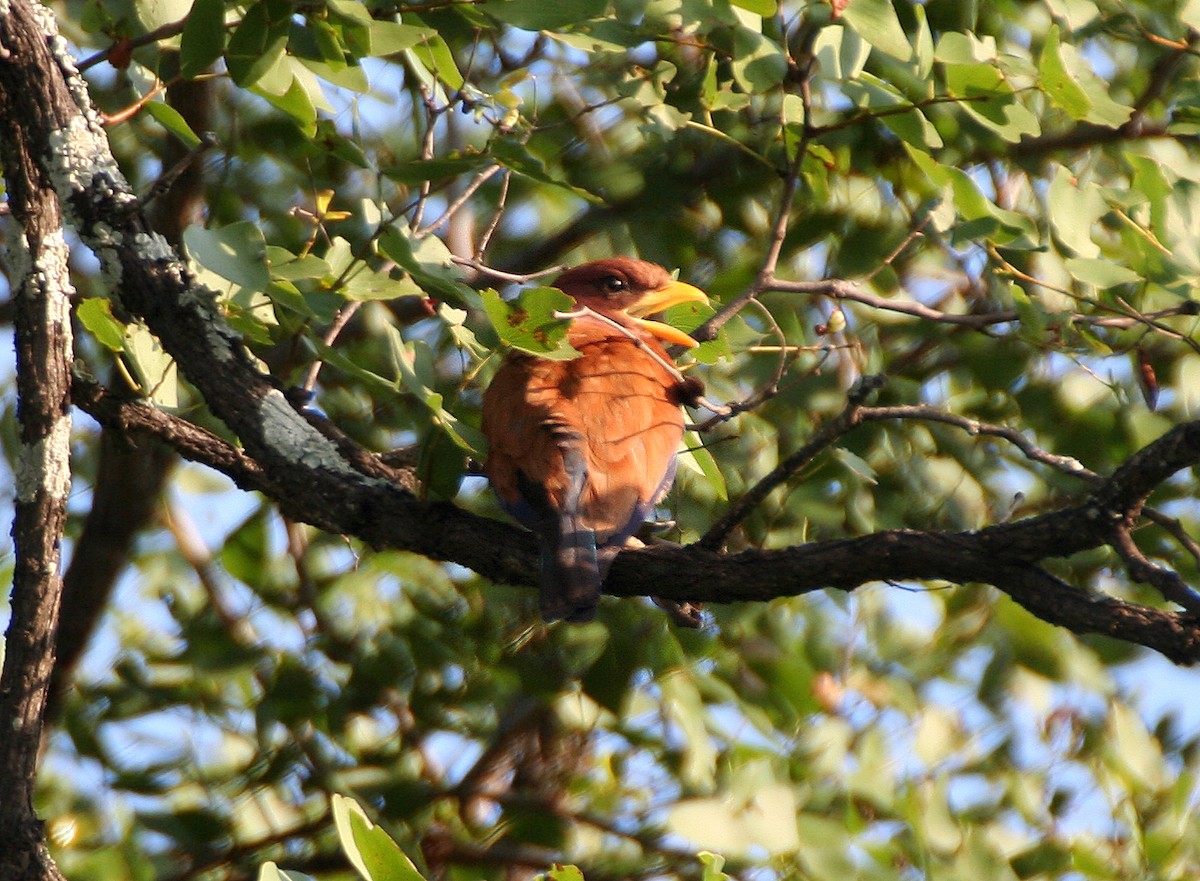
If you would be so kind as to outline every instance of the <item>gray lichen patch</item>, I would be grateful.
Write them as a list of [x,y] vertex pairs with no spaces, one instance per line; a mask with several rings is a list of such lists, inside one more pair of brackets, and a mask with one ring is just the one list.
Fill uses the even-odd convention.
[[345,476],[359,476],[339,454],[333,443],[312,428],[292,406],[279,389],[273,389],[260,399],[259,408],[263,440],[276,452],[295,465],[312,470],[319,470]]
[[71,480],[70,461],[70,437],[72,421],[68,413],[54,420],[47,435],[32,443],[23,444],[19,450],[15,467],[15,479],[18,502],[29,503],[35,500],[39,491],[45,491],[52,499],[65,500],[69,492]]
[[[94,201],[110,207],[134,208],[137,201],[113,156],[104,133],[91,125],[85,116],[75,116],[63,127],[49,133],[50,152],[48,167],[52,184],[64,204],[70,205],[73,198],[81,194]],[[83,235],[94,235],[94,230],[86,229],[86,223],[78,223],[79,218],[74,218]]]

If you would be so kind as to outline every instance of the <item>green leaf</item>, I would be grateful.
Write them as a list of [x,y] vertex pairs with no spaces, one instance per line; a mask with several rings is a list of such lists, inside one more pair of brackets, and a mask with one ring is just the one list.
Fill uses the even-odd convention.
[[231,77],[237,85],[245,88],[255,84],[284,60],[291,22],[292,6],[288,0],[261,0],[249,8],[230,38],[226,54],[226,64]]
[[427,408],[435,425],[451,438],[456,446],[471,455],[481,456],[487,445],[486,440],[478,430],[462,422],[445,408],[443,395],[436,390],[437,379],[433,351],[424,340],[405,341],[394,327],[389,324],[387,331],[390,350],[400,386],[413,395]]
[[495,163],[489,155],[468,153],[460,155],[452,155],[444,158],[428,160],[413,160],[385,168],[382,173],[389,178],[400,183],[413,185],[431,181],[437,181],[480,170]]
[[[847,97],[869,110],[882,111],[878,117],[879,122],[905,141],[925,150],[940,148],[944,144],[937,131],[919,110],[911,106],[911,102],[892,85],[864,71],[855,81],[846,83],[844,87]],[[906,106],[911,109],[895,112]]]
[[195,134],[179,112],[169,105],[160,101],[151,101],[144,105],[145,111],[169,132],[174,135],[189,149],[193,149],[201,144],[201,138]]
[[[462,88],[465,82],[448,44],[439,36],[427,36],[422,38],[419,44],[410,49],[403,50],[404,56],[418,71],[426,74],[430,85],[435,80],[445,84],[452,92]],[[430,28],[431,33],[437,33]]]
[[1128,120],[1133,111],[1132,107],[1118,103],[1111,98],[1108,84],[1094,73],[1075,47],[1060,43],[1058,26],[1054,25],[1049,30],[1039,58],[1039,70],[1043,88],[1055,103],[1075,119],[1115,127],[1121,125]]
[[1179,12],[1180,20],[1191,28],[1200,30],[1200,0],[1186,0]]
[[365,881],[426,881],[413,863],[385,831],[371,822],[357,802],[345,796],[335,794],[330,797],[337,832],[342,848],[353,867]]
[[210,69],[225,50],[225,0],[195,0],[185,20],[180,46],[180,73],[185,79],[190,79]]
[[1077,182],[1069,170],[1059,165],[1047,193],[1047,206],[1050,220],[1056,234],[1075,254],[1085,258],[1099,257],[1100,249],[1092,237],[1093,226],[1109,209],[1095,184]]
[[778,7],[777,0],[732,0],[732,5],[745,9],[757,15],[765,17],[770,17],[775,15]]
[[577,866],[571,865],[563,865],[555,864],[545,873],[545,877],[551,881],[585,881],[583,873]]
[[157,337],[152,334],[148,328],[139,323],[125,325],[125,335],[123,350],[135,369],[142,394],[149,398],[158,406],[173,410],[179,406],[179,383],[176,365],[173,359],[163,348]]
[[725,861],[725,857],[705,850],[696,853],[698,858],[704,866],[701,881],[729,881],[730,876],[722,871]]
[[890,0],[854,0],[847,4],[842,13],[842,17],[845,23],[875,48],[901,61],[908,61],[912,55],[912,50],[896,12]]
[[929,81],[935,58],[935,50],[931,31],[924,5],[917,5],[912,8],[917,21],[918,29],[914,51],[914,59],[916,66],[915,74],[919,81]]
[[731,804],[723,798],[693,798],[679,801],[668,810],[666,822],[667,829],[673,834],[706,847],[721,851],[738,854],[745,853],[750,844],[743,830],[738,823]]
[[679,771],[682,782],[693,790],[712,791],[716,781],[717,747],[705,724],[706,717],[703,698],[694,677],[684,669],[669,670],[659,681],[667,716],[672,723],[678,725],[683,735],[683,764]]
[[259,873],[257,877],[257,881],[315,881],[312,876],[296,871],[279,869],[273,861],[268,861],[261,865]]
[[258,291],[265,291],[271,281],[266,259],[266,245],[262,232],[253,222],[242,221],[217,229],[208,229],[193,225],[184,230],[183,240],[189,255],[204,267],[235,284]]
[[1142,282],[1143,278],[1138,272],[1109,260],[1101,259],[1072,258],[1065,261],[1065,267],[1072,277],[1084,283],[1103,289]]
[[[293,76],[290,84],[282,94],[273,94],[257,85],[250,89],[267,100],[271,104],[289,116],[299,127],[302,135],[310,139],[316,132],[317,109],[313,100],[313,95],[299,77]],[[283,70],[290,66],[285,58],[278,69]]]
[[813,53],[818,58],[820,76],[834,80],[853,80],[859,75],[868,60],[871,46],[851,29],[836,25],[830,25],[823,28],[818,34],[813,45]]
[[928,154],[906,144],[907,151],[921,170],[936,184],[945,188],[951,198],[950,204],[967,223],[955,230],[956,238],[988,237],[1000,244],[1016,243],[1025,247],[1032,247],[1039,239],[1036,227],[1028,217],[999,207],[986,198],[968,174],[958,168],[939,164]]
[[[1100,17],[1100,11],[1096,3],[1091,0],[1047,0],[1046,5],[1056,20],[1064,21],[1068,31],[1077,31],[1086,27]],[[1181,20],[1185,20],[1181,11]]]
[[436,31],[429,28],[404,24],[383,20],[372,20],[370,27],[370,43],[371,55],[376,57],[389,56],[414,47],[426,40],[436,37]]
[[415,241],[405,227],[392,226],[379,241],[379,249],[404,269],[421,288],[432,296],[456,303],[471,302],[475,294],[460,281],[459,274],[452,261],[450,251],[440,239],[431,235]]
[[722,501],[728,501],[728,492],[726,482],[714,456],[703,444],[698,435],[693,432],[687,432],[684,438],[684,444],[686,451],[680,454],[681,464],[694,470],[703,476],[713,490],[717,498]]
[[999,54],[995,38],[989,35],[981,37],[974,34],[952,31],[941,35],[936,47],[935,56],[936,60],[950,65],[974,65],[981,62],[994,62]]
[[753,94],[767,93],[780,84],[787,72],[787,56],[783,49],[774,41],[748,28],[738,26],[734,31],[734,58],[731,69],[736,81],[747,91]]
[[576,308],[573,299],[563,292],[551,287],[537,287],[522,291],[515,300],[505,302],[495,290],[485,290],[481,292],[484,308],[489,321],[504,344],[542,357],[559,360],[572,359],[580,354],[567,342],[568,320],[555,317],[555,312],[568,312]]
[[587,20],[604,16],[608,6],[607,0],[556,0],[550,3],[543,0],[500,0],[486,4],[486,12],[501,21],[527,31],[556,30],[563,29]]
[[359,271],[353,272],[345,280],[338,292],[347,299],[359,301],[380,300],[391,300],[403,297],[424,297],[427,293],[409,276],[394,279],[387,271],[377,271],[364,267]]
[[349,52],[357,57],[368,56],[371,51],[371,28],[373,20],[365,5],[354,0],[327,0],[330,21],[340,32],[345,45]]
[[593,204],[601,204],[603,200],[591,193],[553,176],[547,172],[544,162],[530,151],[528,147],[514,140],[497,140],[492,143],[491,157],[517,174],[538,182],[550,184],[564,189],[572,194]]
[[622,54],[645,40],[644,31],[627,23],[605,18],[578,22],[569,30],[548,31],[545,36],[588,53],[600,53]]
[[1085,92],[1068,73],[1062,59],[1058,25],[1052,25],[1049,30],[1039,58],[1039,69],[1042,87],[1056,104],[1077,120],[1085,119],[1091,110],[1091,104]]
[[276,246],[268,246],[266,253],[272,279],[277,280],[282,279],[292,281],[311,279],[319,279],[331,276],[332,270],[327,261],[313,254],[298,256],[284,248]]
[[123,350],[125,343],[125,325],[113,316],[110,300],[103,297],[91,297],[83,300],[76,309],[76,314],[80,322],[99,342],[112,351],[118,352]]

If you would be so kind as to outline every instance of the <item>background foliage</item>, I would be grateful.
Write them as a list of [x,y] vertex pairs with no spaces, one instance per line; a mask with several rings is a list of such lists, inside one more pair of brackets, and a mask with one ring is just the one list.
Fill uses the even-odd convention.
[[[622,252],[661,262],[723,302],[747,288],[776,246],[778,278],[858,280],[851,297],[768,291],[694,355],[712,400],[769,399],[703,435],[718,468],[697,455],[668,500],[672,540],[695,541],[723,510],[838,411],[859,376],[886,374],[880,403],[932,405],[963,417],[1016,427],[1036,446],[1105,474],[1200,405],[1194,285],[1200,266],[1196,4],[1073,0],[976,3],[573,0],[374,4],[171,2],[59,3],[54,10],[87,67],[125,173],[143,194],[189,148],[203,173],[201,222],[177,217],[188,254],[272,373],[311,391],[331,421],[373,450],[405,448],[427,494],[500,516],[467,459],[480,453],[478,405],[499,345],[477,288],[501,285],[478,265],[520,274]],[[990,589],[910,583],[713,609],[704,631],[680,631],[644,601],[607,600],[595,625],[542,628],[530,592],[491,585],[463,570],[305,529],[197,467],[176,467],[48,737],[40,810],[68,878],[248,878],[264,860],[330,878],[342,873],[328,797],[351,793],[436,878],[516,877],[569,861],[591,878],[716,878],[715,850],[744,878],[1196,878],[1197,715],[1176,716],[1143,683],[1169,677],[1163,665],[1109,640],[1077,638],[1041,623]],[[1050,509],[1086,487],[1077,476],[952,425],[906,420],[861,426],[757,509],[731,538],[731,546],[776,547],[897,527],[967,529]],[[213,422],[145,328],[112,312],[102,277],[79,255],[81,359],[194,421]],[[1065,580],[1154,604],[1111,553],[1094,551],[1060,563]],[[1168,529],[1140,531],[1141,548],[1196,583],[1198,559]],[[1161,488],[1153,504],[1195,535],[1192,474]],[[77,439],[77,488],[97,479],[99,439],[85,429]],[[207,93],[171,103],[155,87],[184,80],[209,82]],[[90,497],[77,489],[72,537],[79,537]]]

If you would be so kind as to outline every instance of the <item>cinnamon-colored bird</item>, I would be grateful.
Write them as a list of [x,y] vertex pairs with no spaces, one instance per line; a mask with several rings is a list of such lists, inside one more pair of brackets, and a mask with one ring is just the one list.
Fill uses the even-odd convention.
[[484,396],[482,427],[490,446],[485,471],[506,510],[539,536],[541,548],[540,608],[545,620],[587,621],[594,617],[604,578],[617,554],[671,486],[684,423],[680,405],[688,395],[662,344],[697,345],[683,332],[647,317],[677,303],[708,300],[698,288],[675,280],[660,265],[623,257],[587,263],[561,274],[554,285],[572,297],[582,315],[573,318],[567,339],[582,355],[572,360],[551,360],[516,352],[508,354]]

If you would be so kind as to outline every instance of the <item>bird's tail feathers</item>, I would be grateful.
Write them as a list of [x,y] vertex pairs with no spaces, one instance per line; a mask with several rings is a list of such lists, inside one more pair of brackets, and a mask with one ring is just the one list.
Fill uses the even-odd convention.
[[591,529],[576,528],[559,534],[556,544],[545,543],[543,550],[542,573],[540,584],[540,607],[543,618],[548,621],[563,619],[572,622],[585,622],[593,619],[600,599],[602,576],[598,562],[595,534]]
[[574,622],[593,620],[599,601],[602,576],[598,563],[595,532],[584,524],[580,509],[582,494],[587,481],[586,461],[578,446],[579,438],[565,429],[558,440],[568,484],[554,523],[546,536],[552,544],[550,566],[543,565],[540,600],[543,617],[547,620],[561,618]]

